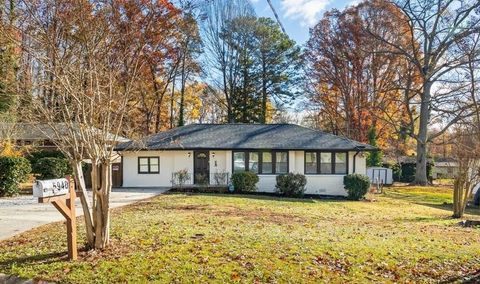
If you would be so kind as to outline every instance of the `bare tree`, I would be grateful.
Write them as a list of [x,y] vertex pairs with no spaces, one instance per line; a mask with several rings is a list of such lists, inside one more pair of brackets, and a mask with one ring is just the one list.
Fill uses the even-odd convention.
[[[401,13],[392,13],[390,17],[398,17],[408,23],[409,29],[398,29],[396,34],[381,35],[372,30],[367,31],[373,36],[388,47],[386,51],[405,58],[416,72],[410,72],[406,74],[408,82],[420,81],[420,88],[414,88],[412,84],[405,84],[399,87],[404,93],[404,100],[408,113],[408,121],[404,129],[408,135],[415,139],[417,143],[417,161],[415,183],[420,184],[427,184],[427,146],[434,138],[443,134],[448,128],[473,114],[471,98],[465,94],[465,88],[468,88],[468,82],[458,75],[458,70],[464,67],[473,61],[478,61],[480,56],[478,49],[473,58],[457,47],[458,43],[471,35],[480,33],[480,19],[479,15],[480,1],[472,0],[399,0],[394,1]],[[433,134],[428,132],[429,124],[442,122],[443,126],[440,130]],[[406,37],[410,39],[406,45],[397,41]]]
[[459,75],[465,78],[468,87],[465,92],[471,99],[473,116],[462,121],[453,140],[454,146],[452,150],[458,164],[458,173],[455,179],[454,185],[453,208],[453,218],[459,218],[463,217],[466,205],[471,195],[474,186],[480,183],[480,112],[479,95],[478,91],[480,86],[480,61],[475,59],[480,48],[480,34],[472,34],[457,43],[460,50],[469,58],[469,62],[459,71]]
[[[111,161],[113,154],[112,141],[115,141],[122,128],[122,124],[128,109],[128,101],[137,93],[133,87],[138,75],[138,70],[143,66],[145,58],[141,55],[146,45],[138,31],[130,27],[121,13],[127,9],[122,1],[94,1],[64,2],[40,0],[36,1],[22,1],[21,6],[21,32],[29,39],[23,50],[32,56],[37,74],[45,74],[45,76],[37,76],[33,86],[34,119],[48,124],[54,133],[54,140],[59,148],[68,158],[73,166],[76,182],[82,193],[80,197],[85,219],[88,245],[93,248],[104,248],[109,242],[110,205],[109,200],[112,185],[111,180]],[[92,186],[93,196],[91,206],[88,199],[82,169],[82,162],[88,158],[92,164]],[[146,17],[142,25],[143,31],[147,32],[155,28],[153,18]],[[146,12],[148,7],[143,7]]]
[[471,125],[464,125],[457,130],[456,137],[454,140],[456,144],[453,153],[458,165],[458,172],[454,183],[453,206],[453,218],[462,218],[464,214],[467,203],[472,193],[473,188],[480,182],[480,134],[478,125]]
[[235,48],[230,42],[234,41],[231,34],[225,34],[224,32],[232,20],[239,17],[254,15],[254,10],[248,1],[240,0],[220,0],[208,2],[203,6],[201,18],[204,20],[202,26],[202,35],[205,46],[205,52],[208,64],[211,69],[211,75],[216,83],[223,92],[225,99],[223,100],[227,113],[227,118],[228,122],[234,122],[233,103],[233,96],[240,74],[240,55],[237,51],[239,47]]

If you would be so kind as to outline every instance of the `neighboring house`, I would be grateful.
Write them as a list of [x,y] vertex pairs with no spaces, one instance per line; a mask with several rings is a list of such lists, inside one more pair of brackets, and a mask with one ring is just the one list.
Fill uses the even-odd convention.
[[162,186],[166,187],[178,185],[179,175],[188,176],[188,185],[226,185],[233,172],[248,170],[259,174],[258,192],[275,192],[276,175],[290,172],[305,174],[307,179],[306,194],[336,195],[346,196],[342,178],[347,174],[355,173],[366,174],[366,161],[362,152],[376,150],[371,146],[342,137],[292,124],[194,124],[177,128],[150,136],[140,141],[119,144],[116,149],[123,158],[123,187],[151,187]]
[[[57,135],[49,124],[25,123],[0,123],[0,140],[5,139],[13,140],[19,146],[28,146],[40,150],[58,150],[54,142]],[[119,143],[131,141],[129,139],[119,136],[116,137],[112,134],[110,134],[110,141],[113,147]],[[58,123],[55,128],[62,132],[60,135],[69,131],[68,127],[60,123]]]
[[[58,151],[58,149],[54,142],[57,135],[50,125],[46,124],[26,123],[0,123],[0,140],[5,139],[14,141],[18,146],[29,147],[31,151],[39,150],[48,151]],[[122,185],[122,166],[121,157],[114,152],[112,156],[112,180],[114,188]],[[109,143],[113,147],[120,143],[131,141],[124,137],[108,134]],[[60,123],[54,127],[61,132],[60,134],[69,132],[69,128]],[[90,176],[87,172],[85,176],[87,187],[90,187],[91,181]],[[87,159],[85,163],[90,163]]]
[[432,169],[432,177],[435,179],[439,179],[444,178],[453,179],[458,173],[458,164],[455,159],[451,158],[436,158],[434,162],[434,166]]

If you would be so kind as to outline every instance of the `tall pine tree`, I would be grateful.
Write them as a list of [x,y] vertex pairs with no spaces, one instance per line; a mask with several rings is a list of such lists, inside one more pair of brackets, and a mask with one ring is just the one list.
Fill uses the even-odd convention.
[[[372,167],[381,166],[382,164],[382,159],[383,155],[382,151],[378,150],[379,151],[374,151],[369,153],[366,160],[367,164],[367,166]],[[377,136],[376,129],[374,126],[369,129],[368,134],[368,141],[371,146],[378,147],[377,140]]]

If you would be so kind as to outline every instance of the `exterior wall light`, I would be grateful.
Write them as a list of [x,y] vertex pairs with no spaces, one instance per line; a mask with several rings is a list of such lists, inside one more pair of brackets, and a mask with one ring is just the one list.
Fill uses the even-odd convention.
[[191,155],[191,152],[188,152],[188,156],[190,159]]
[[215,152],[212,152],[212,157],[215,158]]

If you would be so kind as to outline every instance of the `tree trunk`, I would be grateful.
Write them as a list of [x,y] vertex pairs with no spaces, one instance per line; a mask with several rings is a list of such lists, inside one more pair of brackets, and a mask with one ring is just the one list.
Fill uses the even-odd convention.
[[465,196],[464,191],[468,191],[465,188],[466,184],[465,183],[466,179],[465,181],[464,173],[460,173],[455,180],[454,184],[453,205],[453,218],[461,218],[463,217],[466,205],[466,200]]
[[426,143],[422,143],[421,141],[417,141],[417,152],[416,167],[415,184],[422,185],[427,185],[428,183],[427,170],[427,147]]
[[92,163],[92,188],[94,197],[93,212],[93,216],[95,232],[95,238],[94,249],[103,249],[109,244],[109,226],[110,220],[109,209],[109,198],[111,190],[111,169],[109,160],[105,160],[98,164]]
[[174,120],[173,116],[174,110],[174,102],[175,84],[175,75],[172,80],[172,89],[170,101],[170,129],[172,129],[174,124]]
[[424,88],[421,100],[420,112],[420,116],[419,131],[417,141],[417,151],[416,168],[415,183],[419,185],[428,185],[427,170],[427,154],[428,132],[428,126],[430,118],[430,108],[429,108],[431,96],[430,94],[432,82],[426,82]]
[[266,123],[267,107],[267,97],[268,99],[267,90],[267,80],[265,63],[263,62],[265,61],[263,58],[262,71],[262,110],[260,122],[264,124]]
[[184,53],[182,60],[181,79],[181,86],[179,112],[179,117],[178,126],[184,126],[185,123],[184,118],[184,99],[185,91],[186,79],[186,75],[185,64],[186,56]]
[[91,213],[89,208],[90,208],[87,197],[88,197],[84,177],[82,167],[82,161],[75,161],[73,164],[74,174],[75,180],[77,187],[77,191],[79,190],[82,192],[79,196],[81,203],[83,211],[85,222],[85,226],[88,246],[93,249],[94,243],[95,238],[94,235],[94,231]]

